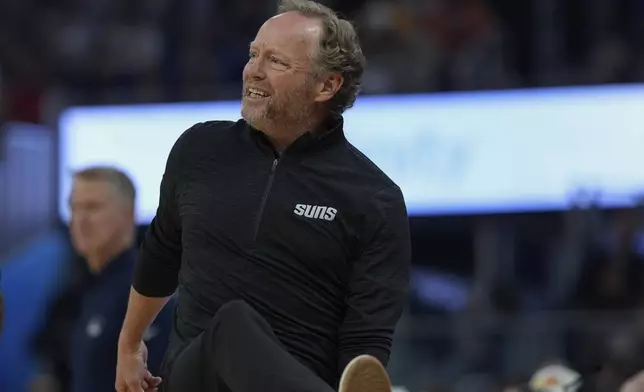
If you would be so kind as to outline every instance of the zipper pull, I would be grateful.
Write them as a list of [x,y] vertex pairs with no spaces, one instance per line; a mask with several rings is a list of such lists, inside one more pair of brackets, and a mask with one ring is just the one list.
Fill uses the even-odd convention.
[[274,172],[278,164],[279,160],[279,159],[275,158],[277,159],[274,159],[271,169],[271,173]]

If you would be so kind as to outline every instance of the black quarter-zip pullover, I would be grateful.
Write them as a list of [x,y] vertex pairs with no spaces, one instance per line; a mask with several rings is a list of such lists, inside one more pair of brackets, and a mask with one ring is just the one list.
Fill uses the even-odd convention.
[[196,124],[180,137],[170,152],[161,184],[159,207],[145,237],[135,274],[134,287],[140,294],[151,297],[169,296],[178,288],[178,301],[169,358],[202,332],[220,307],[231,300],[243,299],[264,317],[287,350],[331,385],[335,385],[345,365],[356,355],[371,354],[387,364],[394,331],[407,299],[410,259],[410,242],[407,212],[401,190],[385,174],[345,139],[342,119],[329,124],[325,132],[304,134],[278,155],[264,134],[255,130],[242,120],[236,122],[216,121]]

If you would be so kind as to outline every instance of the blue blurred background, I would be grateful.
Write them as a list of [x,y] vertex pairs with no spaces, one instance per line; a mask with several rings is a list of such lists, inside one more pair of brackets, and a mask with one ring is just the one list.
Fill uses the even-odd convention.
[[[580,371],[601,366],[597,391],[616,391],[628,369],[644,369],[644,319],[641,315],[644,263],[644,2],[637,0],[329,0],[324,2],[356,22],[368,63],[363,96],[347,114],[347,136],[400,184],[410,207],[414,262],[409,306],[403,318],[389,369],[394,383],[411,391],[498,391],[523,382],[544,363],[563,362]],[[274,12],[274,2],[205,0],[22,0],[0,4],[0,285],[6,300],[6,321],[0,344],[0,392],[26,392],[37,369],[34,345],[57,299],[80,267],[68,240],[66,203],[71,171],[94,163],[118,165],[132,176],[139,191],[137,202],[140,231],[144,231],[156,202],[163,163],[172,143],[186,127],[201,120],[235,118],[247,45],[262,22]]]

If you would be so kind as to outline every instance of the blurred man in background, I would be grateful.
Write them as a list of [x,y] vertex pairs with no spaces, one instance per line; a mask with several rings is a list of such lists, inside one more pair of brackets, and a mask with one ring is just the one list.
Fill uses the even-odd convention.
[[[128,176],[117,169],[106,167],[91,167],[75,173],[72,191],[70,196],[71,220],[70,230],[73,247],[86,263],[89,273],[79,286],[72,290],[59,301],[66,302],[68,321],[70,304],[77,301],[71,323],[50,323],[49,328],[56,328],[71,335],[58,339],[59,343],[46,342],[51,348],[45,356],[45,360],[60,362],[60,350],[68,351],[68,366],[71,370],[69,388],[73,392],[114,392],[114,387],[118,337],[126,310],[136,256],[135,243],[135,188]],[[164,310],[146,332],[145,340],[149,349],[148,366],[156,371],[159,367],[166,349],[171,327],[172,305]],[[51,391],[54,379],[45,369],[39,380],[33,384],[32,390]]]

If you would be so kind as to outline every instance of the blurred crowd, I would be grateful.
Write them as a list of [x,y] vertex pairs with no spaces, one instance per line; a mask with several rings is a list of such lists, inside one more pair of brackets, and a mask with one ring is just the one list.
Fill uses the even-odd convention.
[[[200,100],[239,97],[240,74],[247,57],[247,46],[259,26],[274,10],[273,2],[198,0],[85,1],[73,0],[56,1],[27,0],[19,2],[4,2],[0,14],[0,70],[5,116],[15,119],[37,121],[52,92],[56,91],[74,103],[92,103]],[[533,86],[644,81],[643,27],[644,7],[638,0],[595,0],[588,2],[577,0],[522,1],[502,0],[330,0],[325,2],[356,22],[369,63],[364,82],[365,93],[398,93],[511,88]]]
[[479,242],[472,259],[486,265],[473,275],[449,267],[448,263],[436,268],[436,258],[417,268],[407,334],[405,360],[415,364],[406,369],[405,378],[414,389],[429,385],[428,391],[497,391],[512,387],[526,389],[526,382],[537,369],[554,364],[563,365],[576,370],[583,379],[582,391],[602,392],[617,391],[626,380],[644,368],[644,314],[641,310],[643,304],[644,253],[642,210],[637,208],[608,212],[579,199],[568,212],[547,217],[524,216],[495,217],[476,235],[474,243]]
[[[644,368],[644,316],[642,310],[644,267],[644,213],[641,208],[605,212],[594,205],[592,197],[581,196],[565,214],[489,217],[467,220],[457,231],[438,222],[427,233],[416,227],[414,289],[392,361],[392,378],[412,391],[488,392],[521,388],[537,369],[550,364],[564,364],[584,376],[583,392],[616,392],[627,379]],[[241,70],[247,59],[247,47],[259,25],[275,10],[273,2],[205,0],[59,0],[4,1],[0,13],[0,101],[3,119],[42,123],[46,105],[53,99],[78,104],[184,101],[236,98],[239,94]],[[644,82],[644,2],[636,0],[337,0],[325,2],[356,21],[368,62],[363,88],[366,94],[502,89],[541,86]]]

